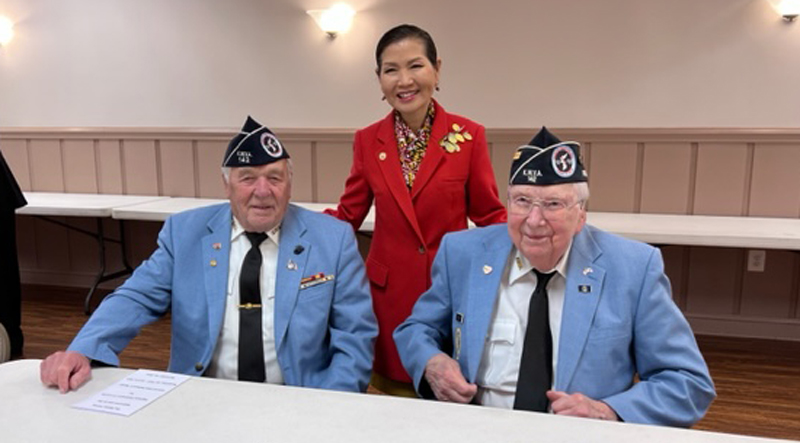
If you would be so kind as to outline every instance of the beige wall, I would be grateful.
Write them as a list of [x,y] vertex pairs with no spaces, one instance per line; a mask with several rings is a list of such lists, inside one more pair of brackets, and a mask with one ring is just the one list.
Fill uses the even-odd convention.
[[[590,211],[606,211],[779,217],[799,218],[800,210],[800,130],[730,130],[598,129],[554,128],[557,135],[582,142],[592,190]],[[116,129],[73,131],[45,130],[0,130],[0,146],[24,190],[64,192],[112,193],[206,197],[222,197],[219,170],[223,150],[233,131],[162,129]],[[800,339],[800,258],[797,251],[767,250],[765,273],[746,272],[746,249],[666,246],[662,248],[677,303],[686,312],[698,332]],[[88,286],[97,267],[97,249],[90,238],[31,217],[19,216],[18,236],[23,279],[27,282],[66,284]],[[351,164],[351,131],[314,130],[277,130],[295,160],[294,199],[300,201],[336,202]],[[488,129],[492,162],[502,195],[505,191],[509,160],[514,149],[528,140],[534,131]],[[134,265],[152,253],[160,223],[126,222],[127,242]],[[67,223],[93,230],[94,219],[62,218]],[[112,247],[107,254],[110,262],[119,265],[118,250]],[[115,235],[117,224],[106,219],[104,227]]]
[[374,74],[373,48],[382,32],[400,22],[414,22],[430,30],[439,45],[443,66],[439,99],[450,111],[464,114],[492,128],[524,128],[542,125],[568,127],[797,127],[800,120],[800,90],[797,86],[800,58],[800,22],[786,25],[772,7],[773,0],[614,0],[590,1],[526,0],[347,0],[358,12],[352,31],[330,42],[304,10],[327,6],[337,0],[3,0],[0,11],[17,22],[17,38],[0,51],[0,127],[106,127],[111,126],[236,127],[248,112],[269,126],[287,128],[358,128],[387,113]]

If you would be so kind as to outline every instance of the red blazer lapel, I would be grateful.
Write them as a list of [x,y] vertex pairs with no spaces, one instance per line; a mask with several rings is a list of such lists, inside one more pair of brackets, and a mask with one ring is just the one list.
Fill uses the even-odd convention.
[[377,133],[378,149],[376,153],[380,171],[387,185],[403,213],[413,227],[421,242],[425,243],[422,235],[413,206],[411,197],[404,181],[398,153],[397,143],[394,131],[394,114],[390,113],[383,121],[380,126]]
[[442,107],[435,101],[435,117],[425,154],[414,182],[411,193],[411,200],[415,199],[432,177],[444,157],[444,149],[438,144],[449,131],[449,120],[448,116]]

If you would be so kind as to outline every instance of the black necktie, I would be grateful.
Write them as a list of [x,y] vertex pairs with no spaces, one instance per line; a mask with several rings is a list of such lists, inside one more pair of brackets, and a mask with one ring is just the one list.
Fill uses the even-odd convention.
[[268,237],[265,233],[257,233],[247,232],[246,234],[251,243],[251,248],[247,253],[242,264],[239,282],[240,303],[239,307],[240,317],[240,323],[238,357],[238,380],[248,381],[263,382],[266,380],[262,333],[262,315],[260,285],[260,277],[262,261],[262,255],[258,246]]
[[529,304],[528,323],[525,335],[517,385],[514,409],[547,412],[549,404],[546,394],[552,384],[552,337],[549,322],[549,311],[548,296],[546,286],[555,273],[544,274],[534,269],[537,276],[537,284]]

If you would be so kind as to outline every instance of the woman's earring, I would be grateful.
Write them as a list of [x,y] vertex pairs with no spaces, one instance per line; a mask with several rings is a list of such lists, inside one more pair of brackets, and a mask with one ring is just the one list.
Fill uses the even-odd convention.
[[384,96],[386,95],[382,96],[381,100],[384,101],[386,100],[386,96]]
[[440,86],[439,88],[438,82],[435,87],[436,92],[437,91],[440,91]]

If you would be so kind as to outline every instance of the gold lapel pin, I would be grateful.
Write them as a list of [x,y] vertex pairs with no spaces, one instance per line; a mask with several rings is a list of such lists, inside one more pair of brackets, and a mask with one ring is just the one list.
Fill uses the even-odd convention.
[[484,274],[490,274],[492,271],[492,267],[488,265],[485,265],[484,264],[483,269]]
[[387,156],[385,152],[380,152],[378,157],[379,157],[380,160],[383,161],[385,160]]
[[217,265],[217,261],[215,260],[211,260],[210,262],[210,266],[212,267],[216,267]]

